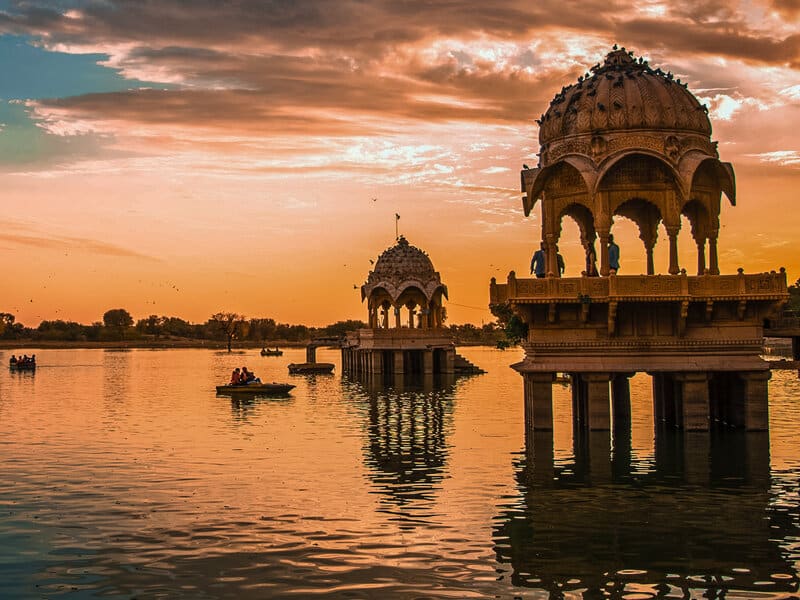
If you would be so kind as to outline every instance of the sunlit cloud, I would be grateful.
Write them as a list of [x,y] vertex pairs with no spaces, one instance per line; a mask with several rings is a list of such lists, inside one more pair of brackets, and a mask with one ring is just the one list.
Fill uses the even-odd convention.
[[757,154],[750,154],[746,155],[757,158],[763,162],[783,166],[800,166],[800,152],[793,150],[783,150],[779,151],[768,152]]

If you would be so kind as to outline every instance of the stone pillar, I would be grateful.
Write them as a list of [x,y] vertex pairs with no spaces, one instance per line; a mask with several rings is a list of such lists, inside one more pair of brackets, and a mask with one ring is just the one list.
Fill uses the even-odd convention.
[[587,386],[588,424],[590,430],[610,430],[610,417],[609,384],[610,375],[607,373],[591,373],[584,375]]
[[667,231],[669,239],[669,274],[676,275],[680,272],[678,257],[678,253],[677,238],[679,230],[679,226],[672,226],[667,227]]
[[678,376],[680,387],[682,406],[681,416],[682,426],[685,431],[709,431],[709,390],[708,373],[701,372],[699,373],[683,373]]
[[393,356],[393,372],[396,374],[404,374],[403,350],[395,350],[392,352]]
[[433,374],[433,350],[423,350],[423,374]]
[[647,272],[646,270],[647,275],[655,275],[654,263],[654,259],[653,255],[654,249],[653,245],[646,245],[646,266]]
[[537,430],[553,430],[552,396],[552,385],[555,373],[526,373],[523,375],[524,385],[525,428],[526,432]]
[[381,351],[377,350],[373,350],[371,353],[372,370],[370,371],[374,374],[379,374],[383,372],[383,367],[382,363],[383,355]]
[[394,310],[395,316],[396,328],[399,329],[401,328],[401,308],[399,307],[395,307]]
[[705,240],[697,241],[698,257],[698,275],[703,275],[705,272],[706,263],[705,258]]
[[600,249],[600,276],[608,276],[610,271],[609,262],[608,240],[609,236],[609,230],[598,230]]
[[306,348],[306,362],[311,363],[316,363],[316,348],[313,344],[309,344]]
[[629,373],[618,373],[613,376],[611,385],[612,387],[612,402],[615,437],[617,432],[623,429],[629,430],[631,422],[631,411]]
[[743,372],[739,373],[744,385],[744,426],[747,431],[766,431],[769,427],[768,400],[768,382],[771,376],[771,371],[760,371]]
[[794,361],[800,361],[800,337],[792,337],[792,357]]
[[456,352],[454,348],[444,349],[444,363],[442,366],[442,373],[449,374],[455,374],[455,356]]
[[709,273],[712,275],[719,275],[720,273],[718,264],[717,241],[718,231],[713,231],[708,241],[709,243]]

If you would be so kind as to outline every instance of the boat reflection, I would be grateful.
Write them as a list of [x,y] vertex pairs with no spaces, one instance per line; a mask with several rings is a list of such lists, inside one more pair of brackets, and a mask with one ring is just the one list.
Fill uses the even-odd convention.
[[770,492],[768,433],[658,433],[654,463],[644,467],[631,459],[630,439],[612,439],[608,433],[592,432],[574,436],[574,455],[570,460],[554,461],[552,435],[538,432],[528,439],[525,455],[516,465],[520,496],[500,513],[494,532],[495,550],[499,560],[511,564],[513,584],[548,591],[548,597],[618,598],[637,597],[715,598],[734,597],[784,598],[798,590],[798,581],[788,552],[775,541],[791,535],[796,526]]
[[354,388],[356,397],[364,403],[367,434],[365,446],[365,461],[375,488],[383,499],[381,511],[394,515],[401,527],[412,528],[427,523],[433,509],[435,495],[444,476],[448,455],[447,437],[452,427],[453,400],[455,385],[453,376],[422,376],[414,377],[405,375],[387,382],[381,378],[348,380]]

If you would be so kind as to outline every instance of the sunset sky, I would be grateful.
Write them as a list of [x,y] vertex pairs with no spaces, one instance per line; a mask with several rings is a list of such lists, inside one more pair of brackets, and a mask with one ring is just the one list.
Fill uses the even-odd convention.
[[[603,58],[615,42],[681,78],[708,107],[721,160],[732,162],[737,173],[737,207],[724,203],[719,244],[721,270],[755,272],[787,267],[790,282],[800,277],[799,218],[796,208],[800,175],[800,1],[548,1],[290,0],[221,2],[205,0],[0,2],[0,168],[2,175],[0,310],[33,327],[44,318],[96,322],[108,308],[126,307],[136,319],[155,313],[201,322],[220,309],[315,326],[366,315],[358,290],[378,254],[394,242],[396,212],[402,234],[429,254],[450,291],[449,322],[488,322],[488,281],[493,275],[503,280],[511,268],[525,275],[540,233],[539,212],[523,217],[518,170],[537,163],[537,119],[557,92]],[[617,218],[613,231],[622,249],[622,275],[644,272],[644,251],[629,220]],[[576,225],[566,221],[561,244],[569,275],[579,275],[583,263]],[[690,270],[696,263],[689,231],[682,231],[681,264]],[[656,252],[657,271],[666,272],[666,242],[662,230]]]

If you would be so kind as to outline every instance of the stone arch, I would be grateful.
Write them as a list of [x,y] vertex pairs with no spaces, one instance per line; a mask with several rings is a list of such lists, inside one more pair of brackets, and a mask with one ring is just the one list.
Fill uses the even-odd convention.
[[613,215],[626,218],[634,222],[639,230],[639,238],[644,244],[646,255],[646,267],[648,276],[655,274],[653,255],[653,250],[658,238],[658,227],[662,219],[661,213],[658,206],[649,200],[642,198],[634,197],[614,207]]
[[[408,315],[404,325],[399,325],[411,328],[421,327],[421,323],[418,323],[418,318],[422,311],[427,309],[429,302],[429,298],[421,288],[414,285],[409,285],[404,287],[401,293],[399,294],[394,303],[396,312],[402,313],[403,308],[408,309]],[[400,321],[401,324],[404,322],[401,314]]]
[[[617,214],[639,220],[642,224],[640,231],[644,232],[644,238],[655,245],[655,236],[651,234],[655,213],[650,209],[645,209],[646,203],[655,207],[658,211],[660,220],[664,223],[670,242],[670,253],[669,274],[679,273],[677,246],[677,236],[680,229],[680,208],[682,204],[683,194],[676,171],[661,155],[641,150],[616,155],[603,163],[594,196],[596,221],[601,248],[601,275],[609,274],[607,244],[610,232],[612,215]],[[648,263],[648,272],[654,269],[651,259]]]
[[[561,208],[558,217],[558,222],[556,244],[561,237],[562,223],[564,216],[569,217],[577,224],[580,234],[580,242],[586,254],[590,245],[594,246],[597,235],[594,222],[594,215],[589,207],[585,204],[581,202],[572,202]],[[555,265],[551,267],[548,253],[548,271],[560,277],[560,269],[558,263],[558,247],[555,245]]]
[[[690,225],[692,238],[693,238],[697,247],[697,274],[700,275],[704,274],[706,270],[706,257],[705,253],[706,243],[712,235],[712,231],[715,221],[706,203],[694,197],[684,204],[681,210],[681,214],[687,218]],[[716,247],[716,233],[714,233],[714,256],[713,265],[709,265],[709,271],[717,270]],[[715,230],[718,230],[718,224]]]

